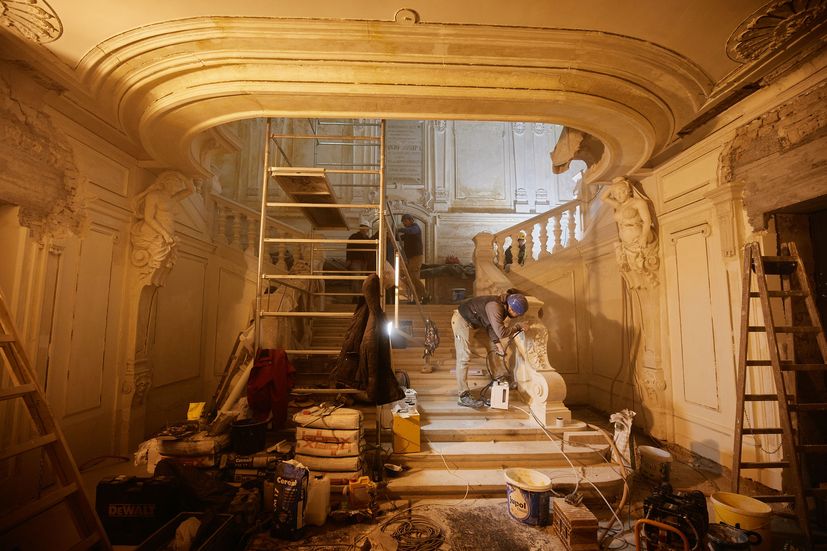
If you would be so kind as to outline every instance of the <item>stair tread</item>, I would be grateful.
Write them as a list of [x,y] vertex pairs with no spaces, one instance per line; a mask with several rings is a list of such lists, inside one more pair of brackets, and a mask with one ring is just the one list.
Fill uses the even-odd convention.
[[[446,456],[461,456],[465,458],[470,458],[478,456],[520,455],[523,459],[527,456],[561,455],[561,447],[559,441],[553,441],[547,439],[532,441],[496,441],[472,442],[430,442],[425,451],[405,455],[413,456],[439,454]],[[595,450],[601,450],[608,447],[608,443],[604,445],[570,444],[565,445],[565,452],[568,457],[582,455],[593,455]]]
[[[444,468],[414,468],[388,481],[388,490],[402,494],[441,494],[458,492],[462,494],[470,486],[469,493],[481,493],[479,492],[505,494],[504,468],[490,469],[453,469],[449,471]],[[601,489],[613,489],[618,493],[622,488],[621,468],[617,465],[604,464],[585,467],[585,478]],[[571,467],[539,467],[534,469],[552,478],[554,488],[565,486],[573,486],[582,475],[579,470],[576,474]],[[591,486],[580,481],[583,488]]]

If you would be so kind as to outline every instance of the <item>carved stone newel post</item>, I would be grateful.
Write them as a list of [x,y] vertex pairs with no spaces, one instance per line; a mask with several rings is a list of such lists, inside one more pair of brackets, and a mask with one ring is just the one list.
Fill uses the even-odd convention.
[[136,196],[133,201],[134,220],[130,234],[130,261],[128,281],[128,325],[126,365],[120,375],[118,405],[119,441],[117,445],[122,453],[132,449],[144,436],[145,412],[145,399],[152,383],[152,368],[150,357],[154,332],[154,311],[158,288],[163,286],[175,263],[177,243],[175,232],[175,216],[178,202],[194,191],[193,181],[179,172],[167,171],[160,174],[146,190]]

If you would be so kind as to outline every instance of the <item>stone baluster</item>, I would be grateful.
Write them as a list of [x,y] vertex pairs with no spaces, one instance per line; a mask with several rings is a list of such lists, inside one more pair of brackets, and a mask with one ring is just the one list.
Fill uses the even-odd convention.
[[237,247],[241,250],[241,238],[242,220],[243,214],[239,212],[234,212],[232,222],[232,238],[230,244]]
[[555,253],[562,249],[562,239],[561,217],[559,214],[554,216],[551,220],[552,224],[552,232],[554,240],[552,248],[550,253]]
[[530,228],[525,229],[526,233],[525,250],[524,259],[524,263],[527,265],[534,262],[533,253],[533,224]]
[[576,207],[567,210],[567,221],[568,231],[566,247],[570,247],[575,246],[578,242],[576,238]]
[[214,239],[218,242],[225,242],[226,238],[225,233],[225,223],[224,225],[225,209],[221,205],[216,202],[215,206],[214,231]]
[[504,248],[504,238],[500,238],[495,236],[493,239],[493,243],[494,247],[492,248],[494,256],[495,264],[501,268],[504,266]]
[[247,230],[246,235],[247,243],[246,252],[255,256],[258,255],[257,239],[258,233],[258,221],[249,217],[247,219]]
[[539,256],[538,260],[540,260],[547,257],[551,254],[548,249],[548,219],[542,221],[540,225],[540,235],[539,233],[540,247]]

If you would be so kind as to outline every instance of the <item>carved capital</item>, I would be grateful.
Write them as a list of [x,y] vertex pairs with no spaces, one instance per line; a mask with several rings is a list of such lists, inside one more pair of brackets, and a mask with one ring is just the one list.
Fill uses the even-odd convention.
[[742,199],[744,186],[740,183],[727,186],[719,187],[706,194],[705,198],[712,202],[715,208],[719,228],[722,253],[724,257],[736,257],[741,246],[743,236],[741,214],[743,210],[743,203]]

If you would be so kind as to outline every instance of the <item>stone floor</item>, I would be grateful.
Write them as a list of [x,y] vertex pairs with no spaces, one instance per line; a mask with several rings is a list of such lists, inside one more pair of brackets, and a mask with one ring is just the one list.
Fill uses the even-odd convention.
[[[441,544],[433,546],[408,547],[418,549],[508,551],[561,550],[565,549],[550,527],[528,526],[510,517],[505,498],[428,500],[411,502],[406,500],[391,501],[380,493],[379,500],[388,513],[370,523],[337,523],[330,520],[322,527],[307,527],[303,539],[290,542],[272,539],[263,534],[253,540],[249,548],[256,551],[268,549],[324,550],[343,549],[394,549],[395,540],[389,539],[394,529],[413,515],[412,530],[420,529],[419,536],[432,530],[441,534]],[[614,550],[634,547],[631,529],[633,522],[643,515],[643,501],[657,486],[636,473],[629,477],[630,494],[622,510],[617,513],[624,528],[619,526],[607,504],[598,502],[587,504],[600,521],[599,535],[603,541],[602,548]],[[673,458],[670,481],[674,489],[699,490],[707,497],[717,491],[730,491],[729,471],[713,462],[692,456],[680,448],[670,447]],[[772,545],[761,546],[761,550],[780,549],[787,543],[798,543],[797,526],[791,521],[775,516],[771,525]],[[93,497],[96,483],[103,477],[122,472],[145,475],[126,463],[118,464],[108,463],[84,472],[87,489]],[[608,427],[603,415],[586,409],[573,411],[577,419]],[[658,444],[639,436],[636,445]],[[743,494],[758,488],[742,487]],[[117,545],[116,549],[133,549]],[[610,533],[603,538],[608,528]]]

